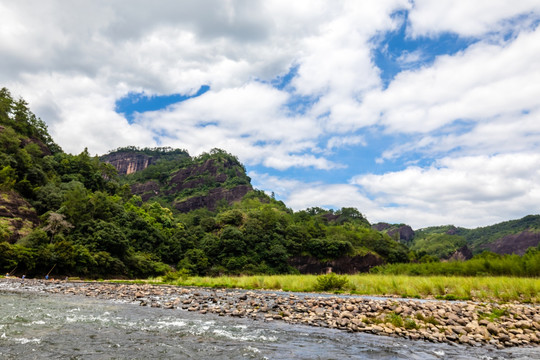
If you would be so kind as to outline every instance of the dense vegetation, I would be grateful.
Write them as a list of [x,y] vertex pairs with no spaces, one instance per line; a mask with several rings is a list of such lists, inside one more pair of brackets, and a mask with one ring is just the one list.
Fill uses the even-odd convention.
[[520,219],[507,221],[490,226],[473,229],[460,229],[460,230],[467,241],[473,248],[477,248],[480,246],[507,235],[514,234],[526,230],[534,232],[540,232],[540,215],[529,215]]
[[473,229],[468,229],[451,225],[431,227],[426,228],[415,231],[414,239],[410,249],[416,252],[421,256],[426,255],[433,256],[437,258],[448,258],[453,252],[466,245],[476,254],[483,252],[486,245],[506,236],[526,231],[536,233],[540,232],[540,215],[529,215],[520,219],[507,221],[492,225]]
[[[186,214],[175,213],[168,200],[143,202],[139,196],[132,196],[129,185],[141,180],[170,178],[174,171],[196,164],[203,165],[209,161],[226,175],[226,180],[218,185],[203,173],[190,178],[201,184],[194,192],[202,193],[218,186],[226,188],[250,182],[243,167],[234,156],[217,149],[192,159],[184,150],[148,149],[137,150],[160,156],[160,160],[145,170],[120,179],[113,166],[90,156],[86,150],[77,155],[66,154],[52,141],[43,122],[32,114],[23,100],[14,100],[6,89],[2,89],[0,103],[0,178],[2,197],[7,198],[22,195],[40,219],[40,223],[18,239],[13,239],[13,230],[8,222],[0,222],[0,270],[30,275],[46,274],[54,267],[54,273],[95,277],[119,276],[138,277],[161,274],[173,268],[182,268],[191,274],[252,273],[294,273],[287,260],[295,255],[307,255],[323,260],[348,255],[375,253],[390,262],[407,261],[407,248],[373,229],[358,209],[346,208],[336,211],[315,208],[294,212],[262,191],[252,191],[240,202],[231,206],[226,201],[214,212],[202,208]],[[183,197],[194,194],[175,194]]]
[[486,251],[473,257],[473,258],[467,261],[457,261],[441,262],[435,261],[422,263],[390,264],[373,268],[372,272],[381,274],[402,275],[416,275],[429,276],[433,275],[448,276],[500,276],[504,275],[509,276],[540,276],[540,248],[530,248],[524,256],[512,255],[501,255]]

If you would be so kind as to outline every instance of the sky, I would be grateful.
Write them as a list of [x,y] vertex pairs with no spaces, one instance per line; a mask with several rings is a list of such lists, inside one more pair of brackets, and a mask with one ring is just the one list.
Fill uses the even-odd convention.
[[0,86],[25,99],[34,113],[46,122],[55,141],[67,152],[77,154],[86,148],[97,156],[127,144],[142,147],[168,146],[185,149],[194,156],[218,147],[236,155],[244,163],[255,187],[272,193],[295,211],[315,206],[327,208],[356,207],[371,222],[407,223],[414,228],[449,224],[473,228],[540,213],[540,0],[481,0],[281,1],[234,0],[152,1],[133,0],[59,1],[0,0]]

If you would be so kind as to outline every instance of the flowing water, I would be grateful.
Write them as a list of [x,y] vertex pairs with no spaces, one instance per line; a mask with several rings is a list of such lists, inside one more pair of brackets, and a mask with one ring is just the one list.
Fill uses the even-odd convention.
[[137,305],[83,297],[6,291],[0,290],[0,359],[221,359],[486,359],[540,359],[540,348],[518,348],[499,350],[486,347],[474,347],[432,343],[320,328],[285,324],[281,322],[264,322],[157,308],[142,307]]

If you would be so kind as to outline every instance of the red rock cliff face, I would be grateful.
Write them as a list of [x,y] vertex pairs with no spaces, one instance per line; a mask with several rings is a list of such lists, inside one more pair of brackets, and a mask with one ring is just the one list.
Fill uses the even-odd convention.
[[372,225],[372,228],[378,231],[386,231],[389,236],[393,237],[396,233],[399,234],[399,240],[406,244],[410,243],[414,237],[414,231],[410,226],[406,225],[401,225],[397,226],[382,222]]
[[536,247],[540,242],[540,233],[527,230],[517,234],[508,235],[501,238],[492,243],[485,245],[483,248],[499,254],[511,254],[524,255],[526,251],[529,247]]
[[231,189],[218,188],[210,190],[208,194],[204,196],[200,196],[192,197],[182,201],[174,203],[174,207],[181,212],[188,212],[195,209],[202,208],[207,208],[212,211],[216,210],[218,203],[224,199],[229,204],[240,200],[253,188],[249,185],[240,185]]
[[[230,178],[217,167],[216,160],[210,159],[202,164],[191,166],[180,170],[173,175],[171,179],[170,189],[166,195],[170,195],[181,192],[187,189],[195,189],[204,185],[209,178],[218,184],[223,184]],[[240,185],[230,188],[221,187],[210,189],[204,196],[194,196],[174,202],[173,206],[178,210],[182,212],[188,212],[195,209],[202,208],[207,208],[212,211],[216,210],[217,206],[220,201],[225,201],[229,204],[240,200],[252,189],[251,185]],[[224,163],[226,169],[231,167],[235,164]],[[237,176],[242,175],[237,173]]]
[[33,228],[37,226],[40,222],[36,212],[35,211],[28,202],[15,192],[11,191],[6,192],[2,191],[0,194],[0,222],[7,231],[3,234],[7,237],[1,240],[6,240],[11,243],[15,242],[19,239],[29,234]]
[[[201,208],[216,209],[219,203],[225,201],[230,204],[241,200],[252,188],[250,184],[240,184],[233,186],[227,182],[231,176],[233,180],[235,175],[245,181],[246,177],[237,163],[229,159],[210,159],[200,164],[196,164],[185,167],[167,176],[168,180],[153,179],[142,183],[136,183],[131,186],[132,193],[141,196],[143,201],[147,201],[157,196],[172,198],[172,205],[182,213]],[[103,160],[113,165],[121,176],[144,170],[150,165],[156,162],[155,158],[144,154],[129,152],[120,152],[104,156]]]
[[126,175],[131,174],[135,172],[143,170],[153,163],[154,159],[148,155],[142,154],[133,153],[125,152],[110,154],[105,157],[104,161],[113,165],[117,170],[120,175]]

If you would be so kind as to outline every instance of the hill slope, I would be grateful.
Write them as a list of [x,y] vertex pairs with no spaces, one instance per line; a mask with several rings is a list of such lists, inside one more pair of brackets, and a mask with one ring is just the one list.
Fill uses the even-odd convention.
[[228,205],[241,200],[252,188],[244,167],[236,157],[219,149],[215,149],[192,159],[186,151],[168,148],[142,149],[131,147],[118,149],[101,157],[102,161],[112,164],[122,176],[120,181],[129,185],[133,194],[141,196],[143,201],[153,200],[182,212],[187,212],[201,208],[206,208],[212,211],[216,210],[219,204]]
[[451,225],[446,226],[430,227],[415,231],[415,235],[411,247],[412,250],[429,254],[442,258],[447,258],[464,246],[468,247],[474,254],[487,250],[500,254],[515,254],[522,255],[531,247],[536,247],[540,245],[540,215],[529,215],[520,219],[507,221],[489,226],[473,229],[469,229],[458,227]]

